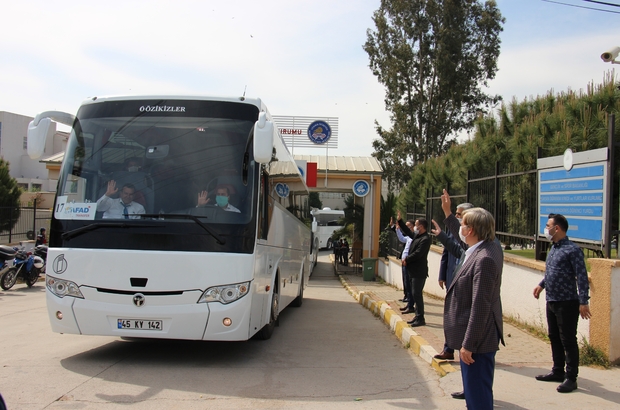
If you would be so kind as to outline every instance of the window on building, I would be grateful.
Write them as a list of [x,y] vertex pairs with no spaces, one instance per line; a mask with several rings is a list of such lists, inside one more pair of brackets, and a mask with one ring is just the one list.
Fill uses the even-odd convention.
[[25,135],[23,138],[23,149],[26,150],[27,148],[27,138]]

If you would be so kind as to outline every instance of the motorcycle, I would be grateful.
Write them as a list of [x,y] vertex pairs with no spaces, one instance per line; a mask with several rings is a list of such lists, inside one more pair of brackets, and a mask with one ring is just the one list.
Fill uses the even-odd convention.
[[8,290],[12,288],[16,282],[18,277],[21,275],[29,288],[33,286],[37,281],[42,268],[44,267],[44,261],[41,257],[32,255],[32,253],[17,248],[13,248],[16,252],[15,257],[13,261],[13,265],[4,271],[0,277],[0,287],[4,290]]
[[0,245],[0,276],[2,276],[10,267],[8,261],[15,259],[16,252],[13,248],[4,245]]
[[33,253],[35,257],[40,257],[43,261],[43,266],[40,270],[40,273],[45,273],[47,254],[48,250],[48,246],[43,244],[41,245],[37,245],[34,249]]

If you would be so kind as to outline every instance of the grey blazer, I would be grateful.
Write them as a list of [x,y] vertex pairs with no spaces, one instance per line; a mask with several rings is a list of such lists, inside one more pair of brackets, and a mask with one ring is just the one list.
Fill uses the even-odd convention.
[[[499,340],[504,344],[502,310],[500,294],[501,278],[503,267],[503,253],[499,240],[482,242],[456,271],[447,292],[444,307],[444,331],[447,344],[450,348],[458,349],[464,347],[474,353],[488,353],[498,350]],[[454,254],[463,252],[461,257],[465,256],[464,252],[455,241],[451,241]],[[437,239],[443,239],[444,232]],[[455,217],[450,223],[457,222]]]

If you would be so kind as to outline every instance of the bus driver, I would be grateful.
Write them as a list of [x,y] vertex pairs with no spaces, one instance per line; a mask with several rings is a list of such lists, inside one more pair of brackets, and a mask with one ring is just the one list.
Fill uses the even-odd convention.
[[103,217],[105,219],[111,218],[118,219],[134,219],[139,218],[135,215],[145,213],[145,208],[140,204],[132,200],[135,192],[135,188],[133,184],[128,183],[124,184],[120,193],[120,198],[113,198],[111,197],[119,191],[114,180],[110,180],[105,193],[97,202],[97,212],[104,212]]

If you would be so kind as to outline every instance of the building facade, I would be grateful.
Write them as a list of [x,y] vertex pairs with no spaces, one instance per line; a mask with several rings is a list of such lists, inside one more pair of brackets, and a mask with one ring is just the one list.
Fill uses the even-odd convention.
[[29,158],[27,151],[27,132],[29,124],[34,118],[4,111],[0,111],[0,157],[9,163],[10,176],[16,179],[20,187],[27,191],[34,191],[51,192],[56,190],[57,180],[57,175],[51,177],[45,163],[45,158],[64,151],[67,143],[68,133],[56,131],[56,123],[52,122],[43,155],[43,160]]

